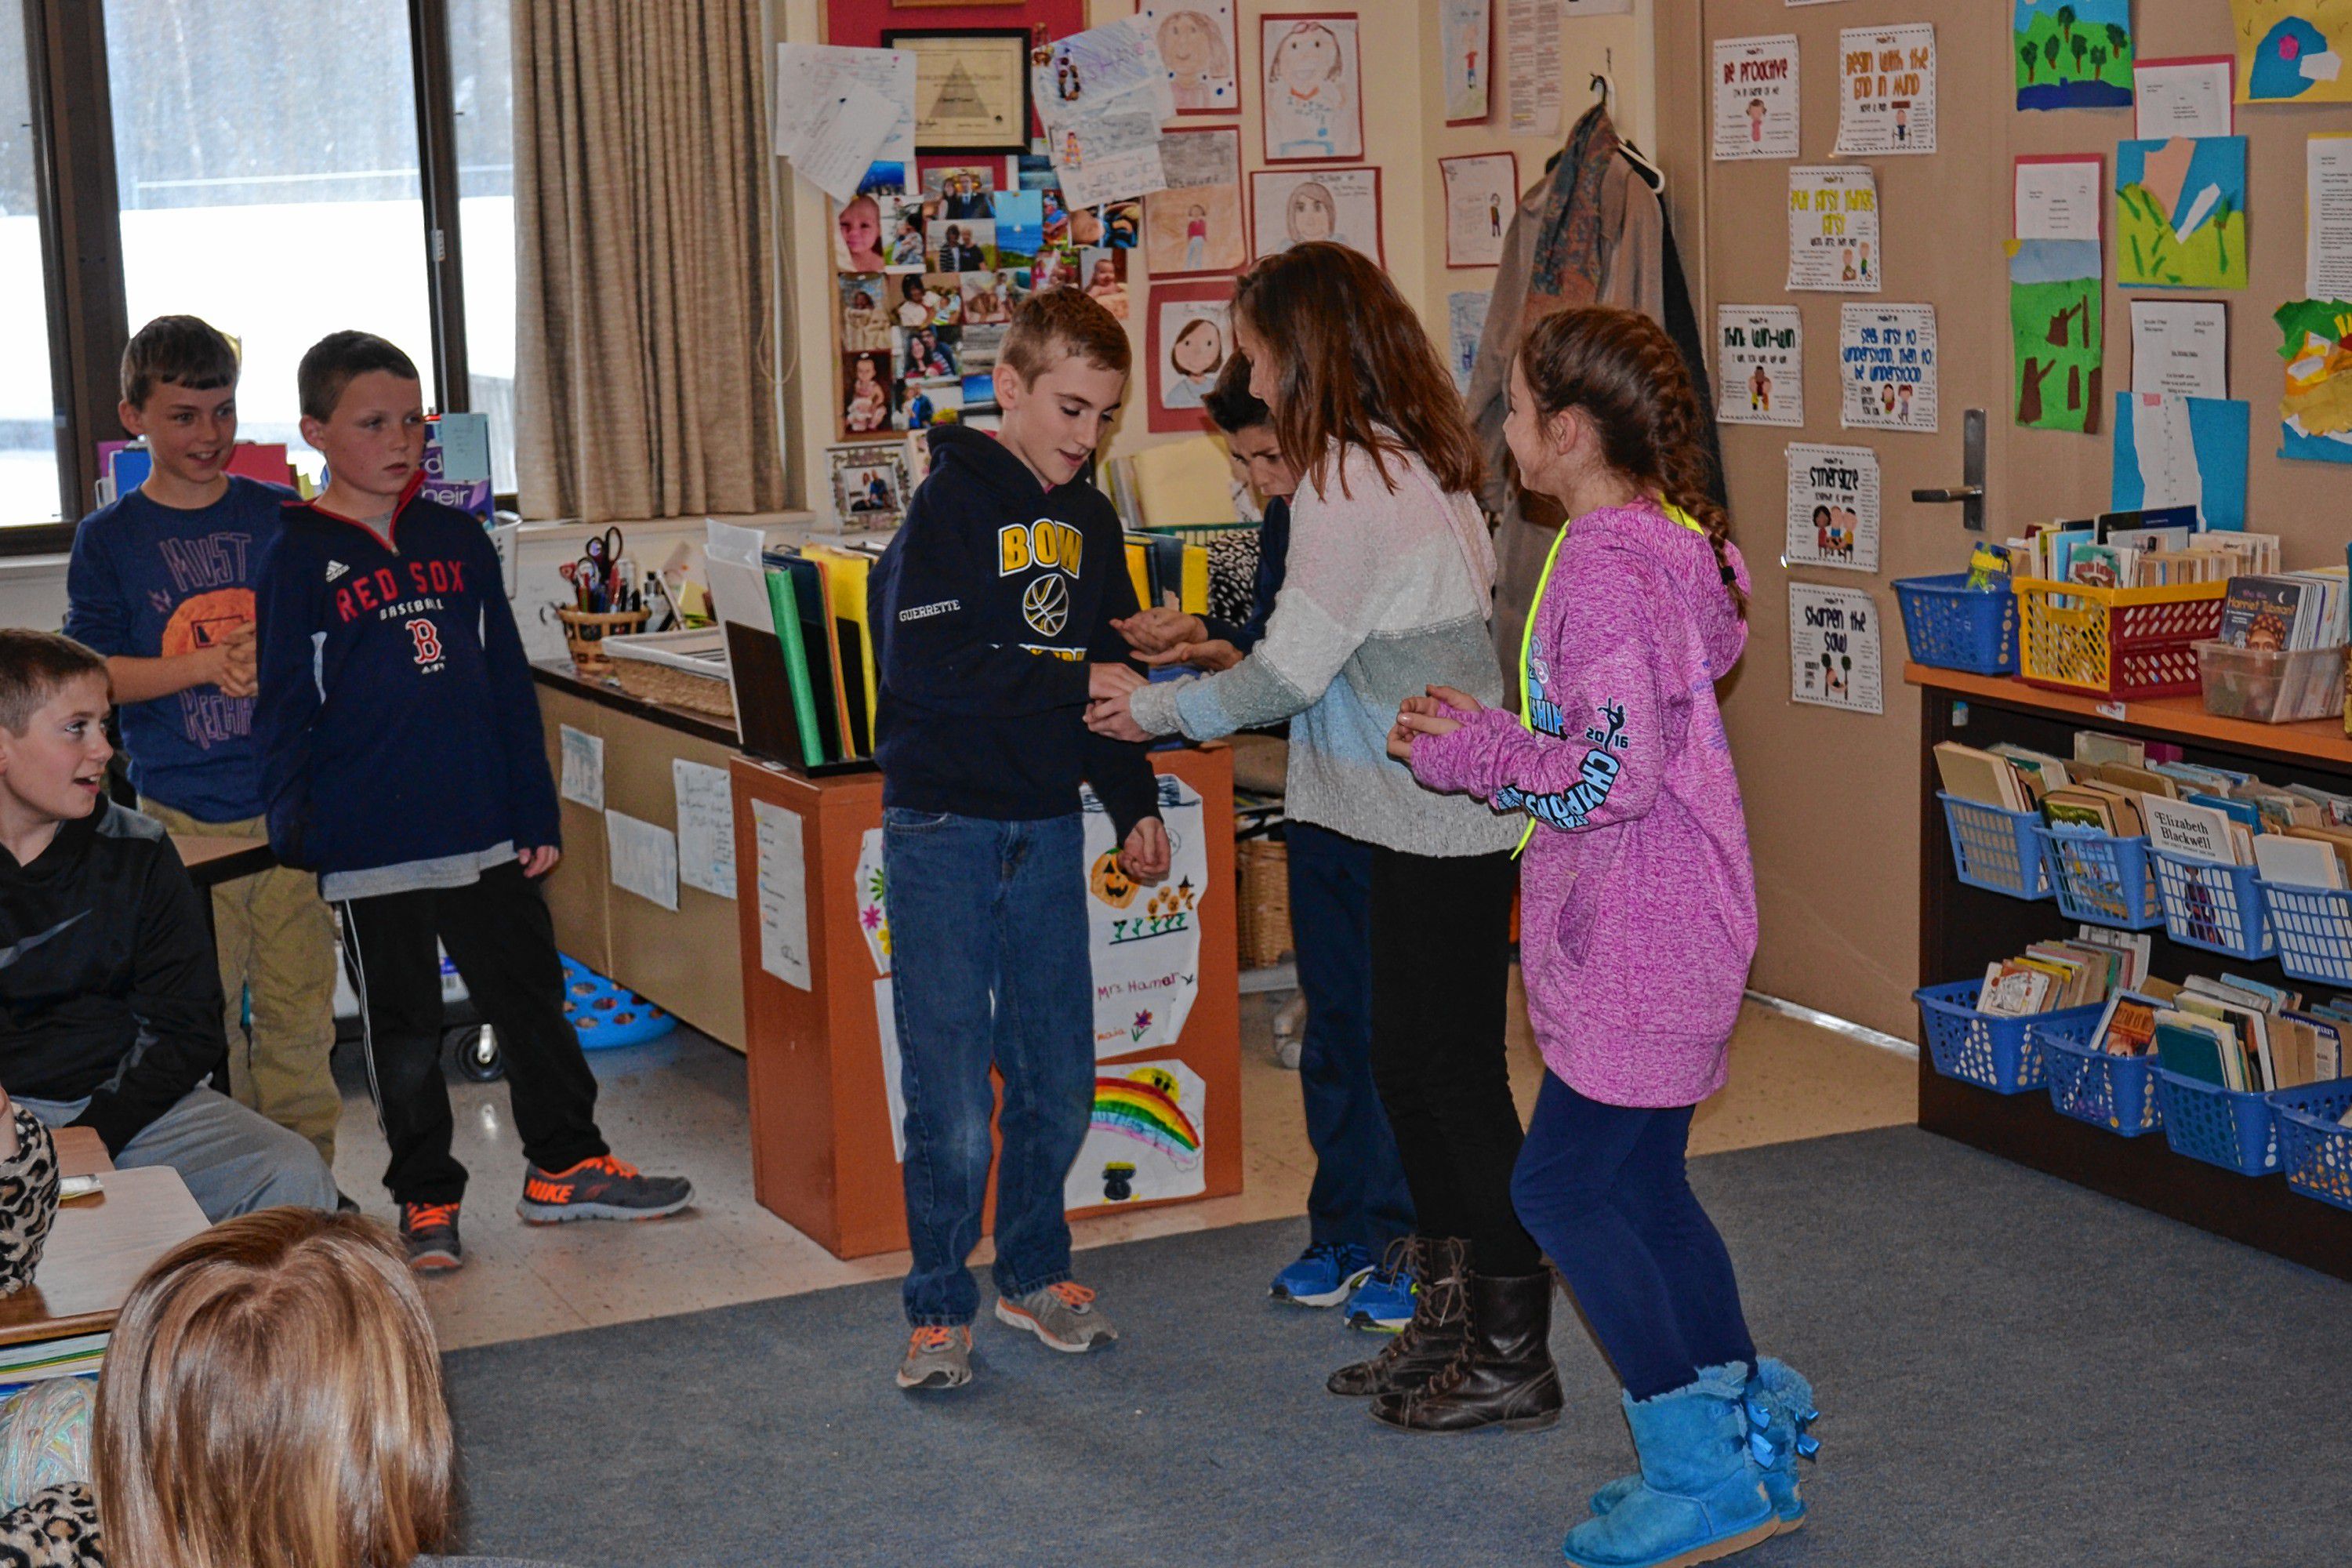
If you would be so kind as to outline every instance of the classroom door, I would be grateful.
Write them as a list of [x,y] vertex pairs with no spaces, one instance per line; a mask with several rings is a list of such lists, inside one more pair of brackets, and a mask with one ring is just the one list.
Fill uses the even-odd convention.
[[[1658,7],[1661,121],[1677,233],[1696,229],[1698,306],[1704,332],[1716,328],[1717,306],[1793,307],[1801,321],[1802,423],[1790,425],[1726,424],[1722,435],[1735,534],[1754,576],[1748,654],[1723,699],[1753,840],[1763,933],[1752,986],[1907,1038],[1915,1036],[1918,924],[1919,714],[1917,692],[1902,682],[1905,643],[1891,579],[1964,568],[1969,549],[1959,506],[1913,503],[1911,491],[1959,485],[1968,411],[1986,411],[1994,526],[2034,504],[2011,491],[2003,465],[2008,338],[2002,238],[2010,233],[2004,120],[2012,93],[2007,0],[1953,5],[1790,6],[1781,0],[1704,0],[1700,5]],[[1933,20],[1936,58],[1935,153],[1838,156],[1842,29]],[[1873,448],[1879,465],[1882,521],[1874,571],[1788,561],[1788,448],[1792,442]],[[1794,161],[1714,161],[1709,142],[1713,39],[1790,34],[1799,38],[1800,153]],[[1790,170],[1831,165],[1874,172],[1881,243],[1853,260],[1881,275],[1877,293],[1791,291],[1788,287]],[[1915,391],[1879,412],[1898,428],[1845,428],[1841,420],[1841,319],[1843,307],[1933,306],[1937,405],[1930,431]],[[1792,700],[1791,586],[1857,592],[1877,622],[1879,714]],[[1805,645],[1815,694],[1852,703],[1864,694],[1861,645],[1870,632],[1818,613]],[[1922,112],[1906,110],[1905,142],[1920,135]],[[1873,395],[1891,399],[1903,384],[1887,381]]]

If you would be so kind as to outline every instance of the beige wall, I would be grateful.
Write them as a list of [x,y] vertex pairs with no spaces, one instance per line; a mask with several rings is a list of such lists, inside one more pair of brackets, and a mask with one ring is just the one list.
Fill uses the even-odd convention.
[[[1617,122],[1646,148],[1655,138],[1649,0],[1639,0],[1630,16],[1570,19],[1563,23],[1564,122],[1559,139],[1506,135],[1499,79],[1488,124],[1445,128],[1436,8],[1422,0],[1354,0],[1363,44],[1366,158],[1382,170],[1383,241],[1388,268],[1444,351],[1448,292],[1490,287],[1492,269],[1448,269],[1444,258],[1443,198],[1436,161],[1441,156],[1509,150],[1517,153],[1521,187],[1533,181],[1591,99],[1590,73],[1610,70],[1620,92]],[[786,312],[798,354],[788,354],[786,448],[793,504],[824,505],[823,447],[835,440],[829,238],[825,198],[779,165],[780,255],[784,258]],[[821,41],[823,0],[770,0],[770,19],[779,39]],[[1300,5],[1297,0],[1242,0],[1237,8],[1244,68],[1259,69],[1256,22],[1265,12],[1343,8]],[[1108,449],[1114,456],[1179,437],[1150,435],[1134,392]],[[1244,175],[1258,163],[1260,91],[1245,89],[1241,125]],[[1139,268],[1129,282],[1133,304],[1129,328],[1139,364],[1144,352],[1149,284]],[[1089,0],[1089,19],[1097,26],[1133,12],[1132,0]],[[1503,2],[1496,0],[1498,48]]]

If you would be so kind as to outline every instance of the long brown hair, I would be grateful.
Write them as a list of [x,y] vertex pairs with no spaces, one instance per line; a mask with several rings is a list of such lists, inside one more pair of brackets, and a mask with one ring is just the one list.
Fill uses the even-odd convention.
[[453,1508],[453,1446],[430,1320],[394,1238],[370,1220],[278,1207],[231,1219],[185,1242],[153,1266],[134,1288],[113,1330],[98,1391],[92,1445],[94,1483],[109,1561],[145,1568],[401,1568],[446,1542]]
[[1259,340],[1276,372],[1279,390],[1272,405],[1277,442],[1319,489],[1329,465],[1358,447],[1369,453],[1385,486],[1395,489],[1383,457],[1417,455],[1446,491],[1475,490],[1482,463],[1460,396],[1422,325],[1386,275],[1359,252],[1333,242],[1304,243],[1261,260],[1239,279],[1233,310]]
[[1540,321],[1522,342],[1517,362],[1544,425],[1572,407],[1585,411],[1601,440],[1603,458],[1613,469],[1654,490],[1701,525],[1716,554],[1727,590],[1743,617],[1747,600],[1736,582],[1727,553],[1729,519],[1710,490],[1715,464],[1704,440],[1705,418],[1687,366],[1673,340],[1653,318],[1634,310],[1595,305],[1563,310]]

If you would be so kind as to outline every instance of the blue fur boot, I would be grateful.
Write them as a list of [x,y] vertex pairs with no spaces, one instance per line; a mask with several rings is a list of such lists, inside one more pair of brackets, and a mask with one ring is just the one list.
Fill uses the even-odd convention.
[[1761,1357],[1757,1374],[1746,1384],[1745,1404],[1749,1426],[1751,1449],[1779,1521],[1777,1530],[1784,1534],[1801,1527],[1807,1513],[1797,1474],[1798,1458],[1813,1459],[1821,1445],[1807,1430],[1818,1415],[1809,1381],[1775,1358]]
[[1562,1551],[1574,1568],[1681,1568],[1727,1556],[1771,1537],[1779,1523],[1748,1445],[1743,1363],[1710,1370],[1684,1388],[1639,1403],[1622,1397],[1642,1469],[1642,1485],[1600,1516],[1584,1521],[1569,1533]]
[[[1817,1415],[1809,1382],[1774,1357],[1760,1358],[1758,1373],[1747,1381],[1744,1397],[1748,1418],[1750,1448],[1777,1515],[1780,1533],[1790,1532],[1801,1526],[1807,1511],[1797,1475],[1797,1458],[1813,1458],[1821,1444],[1806,1431]],[[1643,1486],[1639,1473],[1612,1481],[1593,1494],[1589,1505],[1595,1515],[1605,1514]],[[1738,1379],[1744,1370],[1740,1363],[1700,1369],[1701,1378]]]

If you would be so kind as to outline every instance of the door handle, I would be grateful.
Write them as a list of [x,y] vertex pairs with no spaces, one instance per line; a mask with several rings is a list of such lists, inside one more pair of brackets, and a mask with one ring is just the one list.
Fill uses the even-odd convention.
[[1913,502],[1937,504],[1958,503],[1962,507],[1963,525],[1967,531],[1983,532],[1985,528],[1987,415],[1984,409],[1969,409],[1965,412],[1963,429],[1963,482],[1958,486],[1912,489],[1911,496]]

